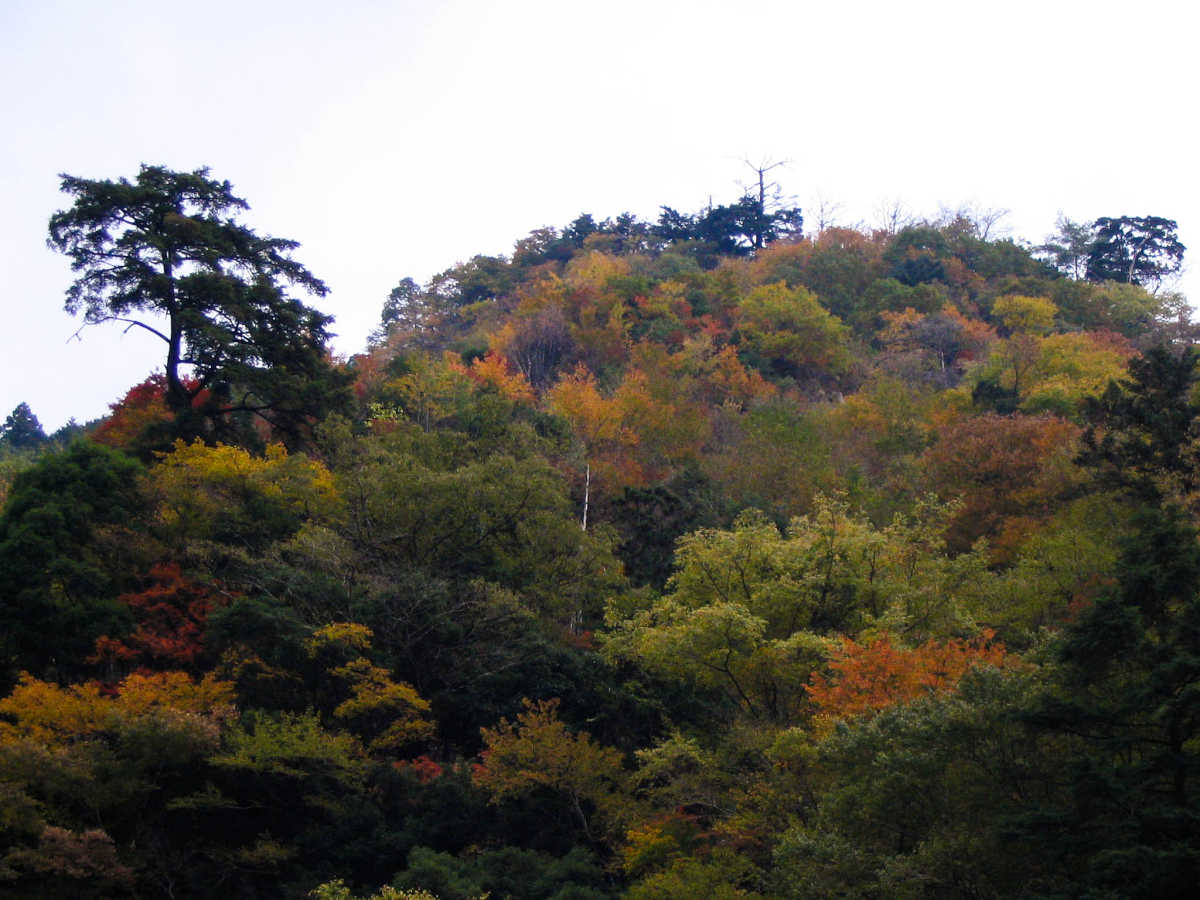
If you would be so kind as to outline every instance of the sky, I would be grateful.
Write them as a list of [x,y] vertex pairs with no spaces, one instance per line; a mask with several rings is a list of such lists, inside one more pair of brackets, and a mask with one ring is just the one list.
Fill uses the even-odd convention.
[[[1180,240],[1200,255],[1200,181],[1195,174],[1197,57],[1177,3],[1049,0],[996,3],[767,0],[732,2],[517,0],[211,0],[205,3],[135,0],[0,0],[0,200],[0,305],[0,417],[27,401],[47,431],[100,416],[129,388],[163,366],[165,346],[146,331],[107,325],[84,328],[62,309],[70,263],[46,247],[46,220],[70,201],[59,190],[59,173],[94,179],[134,178],[142,162],[188,171],[205,165],[251,204],[242,221],[264,234],[300,241],[295,257],[329,285],[330,294],[312,304],[334,316],[335,350],[346,357],[362,350],[390,289],[405,276],[421,281],[477,254],[508,254],[514,242],[540,226],[563,226],[584,211],[600,219],[626,211],[653,220],[663,204],[685,211],[738,199],[755,163],[787,161],[771,173],[814,225],[821,207],[834,224],[870,227],[884,206],[899,203],[913,215],[934,216],[941,208],[1008,209],[999,226],[1015,238],[1041,243],[1061,213],[1079,222],[1103,216],[1154,215],[1177,220]],[[1177,285],[1194,304],[1200,297],[1195,263]]]

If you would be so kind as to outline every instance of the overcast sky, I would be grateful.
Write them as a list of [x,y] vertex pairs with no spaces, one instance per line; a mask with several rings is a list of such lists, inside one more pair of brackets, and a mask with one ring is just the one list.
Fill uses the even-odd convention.
[[[0,268],[4,286],[0,417],[26,400],[49,432],[69,419],[90,420],[163,363],[164,347],[142,329],[85,328],[61,310],[70,265],[45,247],[47,218],[68,202],[58,191],[58,172],[89,178],[134,177],[141,162],[188,170],[207,165],[252,205],[244,220],[262,233],[301,241],[297,257],[332,289],[317,305],[335,317],[336,349],[345,356],[361,350],[389,290],[405,275],[421,280],[477,253],[505,253],[534,227],[563,225],[585,210],[600,218],[628,211],[652,219],[664,203],[685,211],[735,200],[750,172],[741,160],[790,160],[775,173],[813,224],[819,204],[836,207],[838,224],[871,224],[881,203],[899,201],[917,215],[965,205],[1012,210],[1003,223],[1013,236],[1039,242],[1058,216],[1155,215],[1178,220],[1180,240],[1200,254],[1194,94],[1200,79],[1193,40],[1180,3],[1041,2],[745,2],[391,0],[178,3],[167,0],[0,0],[0,198]],[[1200,292],[1191,273],[1179,285],[1194,303]]]

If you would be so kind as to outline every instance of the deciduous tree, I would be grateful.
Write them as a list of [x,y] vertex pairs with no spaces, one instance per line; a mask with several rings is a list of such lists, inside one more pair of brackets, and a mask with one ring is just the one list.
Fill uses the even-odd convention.
[[475,767],[474,782],[489,792],[494,801],[525,794],[540,788],[548,788],[568,801],[576,821],[589,842],[600,837],[594,822],[596,814],[613,816],[617,793],[623,781],[619,751],[595,743],[587,733],[570,733],[557,715],[558,700],[535,701],[525,700],[525,709],[513,723],[503,718],[496,727],[481,729],[485,745],[481,763]]

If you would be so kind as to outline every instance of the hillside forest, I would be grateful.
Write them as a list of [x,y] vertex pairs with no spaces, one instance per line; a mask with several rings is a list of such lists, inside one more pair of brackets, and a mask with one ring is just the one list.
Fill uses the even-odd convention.
[[399,278],[366,348],[347,360],[331,355],[325,285],[298,260],[298,245],[240,224],[246,202],[210,173],[144,166],[130,179],[62,177],[63,207],[49,219],[49,242],[75,274],[64,303],[85,325],[132,330],[162,345],[162,367],[113,402],[108,416],[47,435],[26,403],[0,429],[0,895],[15,898],[396,898],[574,900],[877,898],[1162,898],[1192,896],[1200,879],[1200,397],[1190,307],[1170,286],[1184,259],[1173,220],[1148,215],[1060,222],[1041,245],[995,235],[996,216],[966,211],[868,229],[808,225],[763,182],[729,205],[575,221],[527,234],[504,256],[478,255],[421,283]]

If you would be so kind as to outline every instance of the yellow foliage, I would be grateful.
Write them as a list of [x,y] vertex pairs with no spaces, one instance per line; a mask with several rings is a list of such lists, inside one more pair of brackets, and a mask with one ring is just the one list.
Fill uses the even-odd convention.
[[568,264],[565,275],[566,282],[572,288],[583,288],[598,291],[604,289],[611,279],[629,275],[630,265],[627,259],[593,250],[587,253],[575,255]]
[[1017,295],[1008,295],[997,299],[993,305],[992,313],[1009,331],[1042,335],[1049,333],[1053,328],[1057,307],[1053,302],[1046,298]]
[[207,539],[234,527],[249,532],[274,527],[274,519],[291,520],[332,517],[341,505],[332,474],[320,463],[301,454],[289,454],[281,444],[269,445],[264,456],[259,458],[238,447],[220,444],[210,448],[198,439],[190,445],[179,439],[171,452],[160,455],[160,461],[150,474],[151,488],[157,500],[158,519],[168,530],[186,537]]
[[637,435],[626,426],[620,404],[602,395],[594,376],[586,367],[580,364],[573,373],[563,376],[547,394],[547,402],[551,411],[564,417],[589,451],[606,443],[633,444],[637,442]]
[[[409,684],[394,681],[387,669],[375,665],[363,654],[371,649],[372,630],[359,623],[339,622],[318,629],[304,642],[310,658],[324,658],[328,675],[344,686],[350,695],[333,707],[332,716],[349,724],[366,742],[371,752],[395,751],[412,742],[429,738],[434,734],[434,725],[429,719],[430,704]],[[335,666],[330,663],[330,659],[343,661]]]
[[371,721],[386,720],[386,723],[369,743],[369,749],[377,752],[397,749],[410,742],[433,736],[434,726],[426,717],[431,705],[410,685],[392,680],[387,670],[372,664],[366,659],[361,657],[333,670],[330,674],[343,680],[350,686],[351,696],[332,710],[334,717],[352,722],[367,723],[368,729]]
[[361,624],[348,622],[336,622],[315,630],[311,636],[305,640],[305,647],[309,657],[315,657],[325,648],[344,648],[361,652],[370,649],[374,633],[369,627]]
[[165,719],[175,726],[209,735],[215,740],[215,728],[232,716],[234,693],[232,684],[206,676],[198,683],[182,672],[131,675],[119,684],[115,693],[107,692],[95,681],[64,687],[44,682],[24,672],[12,693],[0,702],[0,744],[19,740],[32,740],[52,747],[65,745],[101,732],[134,724],[151,717]]
[[813,367],[835,372],[843,371],[850,359],[846,345],[850,332],[841,321],[822,307],[815,296],[804,288],[790,288],[783,282],[756,287],[739,304],[737,314],[739,331],[746,346],[753,352],[768,360],[777,360],[796,367]]

